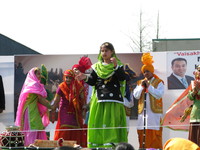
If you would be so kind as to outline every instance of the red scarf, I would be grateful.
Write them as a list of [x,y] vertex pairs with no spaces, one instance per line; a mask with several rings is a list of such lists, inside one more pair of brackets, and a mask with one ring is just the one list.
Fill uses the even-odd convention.
[[[84,88],[82,84],[78,81],[75,80],[75,76],[73,70],[66,70],[64,73],[64,74],[63,78],[64,82],[62,82],[59,86],[61,90],[65,96],[65,98],[71,103],[69,104],[73,104],[74,108],[79,111],[83,108],[82,107],[85,103],[85,97],[82,101],[79,96],[80,96],[83,91],[84,93]],[[70,85],[67,85],[66,81],[66,77],[72,77],[72,79]]]

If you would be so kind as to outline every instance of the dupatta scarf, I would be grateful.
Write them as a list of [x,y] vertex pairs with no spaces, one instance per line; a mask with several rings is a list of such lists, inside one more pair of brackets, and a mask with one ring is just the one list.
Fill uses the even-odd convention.
[[[85,103],[85,100],[81,101],[79,97],[82,92],[84,92],[84,88],[81,82],[79,82],[76,80],[75,79],[75,75],[73,71],[74,70],[69,69],[69,70],[64,71],[63,79],[64,83],[63,81],[59,86],[61,90],[64,94],[66,99],[69,100],[70,104],[73,104],[74,107],[77,112],[80,112],[82,108],[82,107]],[[66,82],[66,77],[72,77],[72,79],[70,85],[68,86]]]
[[[27,98],[28,94],[30,93],[34,93],[40,95],[45,98],[47,95],[47,93],[45,89],[43,84],[40,83],[40,79],[39,81],[35,74],[35,70],[39,68],[35,67],[28,72],[28,73],[24,83],[19,97],[18,106],[16,117],[15,124],[16,126],[20,126],[22,125],[21,121],[23,116],[23,109],[25,105]],[[38,104],[38,109],[42,118],[42,122],[45,127],[49,124],[49,120],[47,112],[47,108],[43,105],[39,103]]]
[[[103,59],[101,53],[101,51],[98,56],[98,62],[93,65],[92,66],[93,69],[97,74],[100,78],[105,79],[106,79],[112,76],[115,72],[114,64],[112,63],[105,65],[103,63]],[[120,89],[121,93],[124,97],[125,93],[126,83],[126,80],[122,81],[118,81],[120,82]],[[114,49],[113,52],[113,57],[115,57],[116,58],[118,67],[122,67],[123,65],[123,64],[118,58],[116,55]]]
[[188,115],[184,122],[181,122],[181,118],[184,114],[185,110],[190,107],[193,103],[193,101],[192,101],[188,98],[188,94],[189,92],[192,88],[192,84],[190,84],[187,89],[185,89],[183,93],[176,99],[168,109],[163,119],[162,125],[167,127],[173,130],[181,130],[185,131],[189,130],[190,119],[190,115]]

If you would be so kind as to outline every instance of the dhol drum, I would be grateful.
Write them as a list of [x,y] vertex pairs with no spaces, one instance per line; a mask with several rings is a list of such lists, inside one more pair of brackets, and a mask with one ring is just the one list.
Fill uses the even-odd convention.
[[6,147],[23,147],[24,145],[24,134],[20,132],[19,127],[15,126],[8,126],[7,128],[6,126],[6,131],[3,131],[0,135],[0,145]]

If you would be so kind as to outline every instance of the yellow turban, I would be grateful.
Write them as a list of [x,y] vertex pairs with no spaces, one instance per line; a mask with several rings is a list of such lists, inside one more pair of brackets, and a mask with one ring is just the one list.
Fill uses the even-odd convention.
[[147,70],[151,72],[152,73],[154,73],[154,66],[151,64],[154,62],[152,58],[154,57],[149,54],[151,53],[143,53],[143,55],[141,59],[142,63],[144,64],[141,69],[141,70],[143,74],[145,70]]

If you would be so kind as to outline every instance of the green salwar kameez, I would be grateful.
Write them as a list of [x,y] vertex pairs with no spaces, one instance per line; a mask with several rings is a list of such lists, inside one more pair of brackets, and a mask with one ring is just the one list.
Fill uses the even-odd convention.
[[[103,148],[107,147],[111,147],[121,142],[127,142],[127,134],[126,115],[123,103],[116,100],[112,100],[112,99],[108,101],[106,100],[100,101],[97,97],[97,85],[93,86],[93,90],[90,103],[90,112],[88,124],[88,147],[91,148],[103,147]],[[119,75],[123,76],[123,74],[122,65],[120,61],[118,64],[118,69],[114,69],[113,64],[105,65],[101,62],[98,62],[92,66],[94,71],[93,76],[91,80],[89,78],[88,80],[92,81],[96,80],[94,78],[98,78],[96,82],[99,82],[100,78],[104,80],[109,79],[114,75],[115,77]],[[120,76],[119,78],[115,78],[121,87],[120,88],[121,93],[119,94],[124,95],[125,83],[125,81],[120,79]],[[113,93],[113,88],[115,88],[116,86],[115,87],[116,82],[115,82],[110,90],[110,93]],[[104,88],[106,87],[108,83],[106,83],[99,87],[99,88],[103,87]],[[118,94],[120,93],[115,93]]]
[[126,120],[126,116],[124,106],[123,104],[114,102],[97,102],[97,99],[96,94],[94,91],[92,101],[91,99],[90,114],[88,126],[88,147],[90,148],[103,147],[112,147],[114,143],[115,145],[121,142],[127,142],[127,137]]

